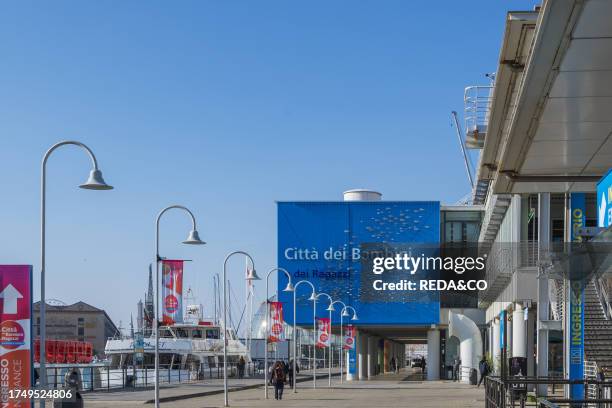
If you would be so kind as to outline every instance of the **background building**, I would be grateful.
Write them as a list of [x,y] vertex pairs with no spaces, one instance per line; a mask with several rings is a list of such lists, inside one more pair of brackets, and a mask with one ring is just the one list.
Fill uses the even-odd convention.
[[[81,301],[70,305],[54,304],[47,304],[46,309],[46,335],[48,340],[70,340],[91,342],[93,345],[93,352],[95,356],[104,357],[104,350],[107,338],[119,335],[119,330],[104,310],[95,307]],[[40,302],[35,302],[33,310],[34,315],[33,324],[34,337],[40,336]]]
[[[313,283],[317,291],[327,293],[335,300],[340,300],[356,309],[360,320],[351,323],[357,328],[356,347],[348,353],[348,379],[363,379],[389,371],[389,363],[393,357],[402,367],[406,362],[406,344],[427,344],[428,379],[436,379],[446,375],[446,366],[460,353],[465,366],[464,379],[468,378],[470,370],[476,367],[483,351],[484,310],[478,309],[478,294],[466,291],[394,290],[376,291],[373,281],[397,282],[402,280],[441,279],[455,279],[460,275],[445,276],[442,272],[419,270],[415,276],[400,270],[387,271],[379,275],[373,273],[371,253],[381,252],[394,254],[405,252],[415,255],[464,254],[475,251],[482,214],[482,206],[442,206],[436,201],[383,201],[380,192],[353,190],[344,193],[344,201],[314,202],[278,202],[278,265],[292,273],[294,283],[301,279],[306,279]],[[297,324],[303,327],[312,326],[312,303],[308,299],[310,291],[302,288],[296,295],[298,305]],[[278,275],[279,298],[288,310],[292,310],[293,294],[282,291],[288,281],[284,275]],[[323,297],[317,304],[317,317],[328,317],[327,300]],[[337,307],[332,316],[332,329],[338,333],[341,311]],[[286,321],[293,323],[293,315],[286,314]],[[468,279],[480,279],[477,275],[471,275]]]
[[[521,374],[544,377],[555,375],[575,380],[594,376],[598,369],[612,371],[610,275],[611,270],[602,263],[596,247],[580,244],[591,239],[584,228],[600,226],[593,235],[605,235],[605,195],[596,196],[597,183],[612,165],[612,124],[610,112],[612,68],[610,17],[612,13],[612,2],[599,0],[569,1],[546,1],[532,12],[509,12],[499,60],[492,85],[467,87],[464,94],[466,146],[478,150],[479,162],[475,169],[473,203],[485,205],[479,240],[483,248],[489,248],[487,271],[488,290],[482,294],[479,306],[486,311],[487,333],[486,349],[499,373],[505,356],[526,361]],[[583,385],[571,385],[565,395],[575,399],[584,397]],[[570,261],[570,254],[585,254],[583,263]],[[539,384],[538,395],[545,396],[548,390],[545,384]]]

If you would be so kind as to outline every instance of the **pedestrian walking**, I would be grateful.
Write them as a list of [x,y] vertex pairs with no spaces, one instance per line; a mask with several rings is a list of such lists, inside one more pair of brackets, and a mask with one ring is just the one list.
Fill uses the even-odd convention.
[[490,368],[485,356],[482,356],[481,361],[480,359],[479,366],[480,376],[481,376],[477,385],[479,388],[481,384],[485,378],[490,372]]
[[283,390],[284,392],[284,386],[286,379],[285,373],[285,369],[282,362],[277,361],[274,366],[272,372],[272,382],[274,386],[275,394],[275,400],[282,400]]
[[295,375],[299,373],[299,366],[296,361],[296,363],[295,368],[296,366],[296,372],[294,373],[293,368],[293,360],[292,358],[289,362],[288,373],[288,381],[289,385],[292,385],[294,380],[294,374],[295,374]]
[[453,381],[460,381],[460,374],[461,364],[461,360],[458,355],[457,357],[455,357],[453,365]]
[[238,371],[238,375],[240,379],[244,378],[245,368],[246,364],[245,360],[243,356],[241,356],[239,360],[237,365]]

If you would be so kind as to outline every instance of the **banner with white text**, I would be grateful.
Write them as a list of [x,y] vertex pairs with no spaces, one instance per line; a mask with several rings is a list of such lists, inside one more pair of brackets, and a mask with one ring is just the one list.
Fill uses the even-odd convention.
[[9,393],[18,390],[26,390],[31,388],[31,375],[32,357],[31,353],[32,273],[31,265],[0,265],[0,357],[2,374],[0,384],[0,394],[2,398],[2,407],[12,408],[29,406],[30,402],[19,398],[9,398]]
[[183,322],[183,261],[181,260],[162,260],[162,306],[163,312],[162,325],[170,325]]
[[268,341],[272,343],[278,342],[284,340],[283,313],[283,306],[282,302],[269,302],[269,309],[270,315],[269,319],[270,325],[270,331],[268,337]]
[[356,329],[353,325],[349,325],[344,328],[344,336],[343,349],[346,350],[351,350],[355,348],[355,335]]
[[316,318],[317,328],[317,341],[316,346],[320,348],[325,348],[329,347],[330,343],[330,318]]

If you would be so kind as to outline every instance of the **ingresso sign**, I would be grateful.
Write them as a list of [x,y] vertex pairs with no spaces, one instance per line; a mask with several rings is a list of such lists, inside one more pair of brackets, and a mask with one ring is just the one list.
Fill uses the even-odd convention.
[[32,352],[31,345],[32,281],[32,268],[28,265],[0,265],[0,372],[2,380],[0,384],[0,396],[2,403],[2,407],[15,407],[26,406],[25,402],[19,399],[8,399],[9,391],[26,390],[31,387],[31,375]]

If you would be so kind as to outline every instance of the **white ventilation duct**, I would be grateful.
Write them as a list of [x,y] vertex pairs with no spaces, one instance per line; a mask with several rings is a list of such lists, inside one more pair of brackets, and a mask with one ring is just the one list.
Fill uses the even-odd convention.
[[382,197],[381,193],[376,191],[365,189],[354,189],[343,192],[344,201],[381,201]]
[[462,367],[466,367],[470,369],[462,369],[461,374],[461,381],[465,382],[469,382],[469,374],[472,368],[478,370],[478,365],[483,353],[483,345],[480,331],[475,322],[465,315],[449,311],[449,336],[454,336],[458,338],[460,343],[459,352]]

